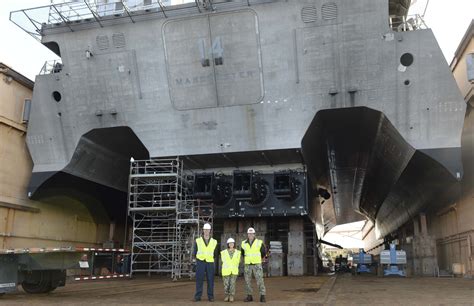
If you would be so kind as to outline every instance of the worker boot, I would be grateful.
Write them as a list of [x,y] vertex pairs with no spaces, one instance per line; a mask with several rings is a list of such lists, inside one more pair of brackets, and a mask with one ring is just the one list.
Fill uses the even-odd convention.
[[260,302],[265,303],[266,302],[265,295],[261,295],[260,298]]
[[235,296],[231,295],[229,297],[229,302],[234,302],[234,297]]
[[244,301],[245,302],[252,302],[253,300],[253,299],[252,295],[248,295]]
[[224,301],[227,302],[229,301],[229,297],[230,296],[226,295]]

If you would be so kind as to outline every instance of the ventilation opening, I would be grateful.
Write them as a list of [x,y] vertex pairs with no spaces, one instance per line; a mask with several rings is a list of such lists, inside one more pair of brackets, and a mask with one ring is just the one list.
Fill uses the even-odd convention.
[[338,9],[336,3],[332,2],[327,2],[322,5],[322,12],[321,12],[323,20],[332,20],[337,18],[338,13]]
[[114,33],[112,36],[112,40],[114,47],[119,48],[125,47],[126,45],[124,33]]
[[57,91],[54,91],[52,94],[53,98],[56,102],[60,102],[62,98],[61,94]]
[[410,83],[410,81],[409,80],[405,80],[404,83],[404,84],[408,86]]
[[404,53],[400,58],[400,62],[403,66],[407,67],[411,65],[413,62],[414,58],[412,54],[410,53]]
[[98,47],[99,50],[105,50],[109,48],[109,40],[107,35],[100,35],[96,37],[96,43]]
[[466,64],[467,74],[467,78],[469,82],[474,82],[474,53],[471,53],[466,55]]
[[305,23],[309,23],[317,21],[317,11],[316,7],[312,6],[310,7],[303,7],[301,11],[301,17],[303,22]]
[[27,123],[29,121],[31,110],[31,99],[25,99],[24,102],[23,113],[22,117],[22,121],[23,123]]

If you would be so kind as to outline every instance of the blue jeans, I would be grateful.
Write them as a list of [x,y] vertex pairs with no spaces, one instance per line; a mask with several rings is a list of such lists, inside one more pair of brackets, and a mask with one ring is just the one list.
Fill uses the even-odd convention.
[[207,281],[207,294],[209,299],[214,298],[213,290],[214,286],[214,262],[210,263],[196,259],[196,288],[195,299],[201,299],[203,291],[203,284],[206,273]]

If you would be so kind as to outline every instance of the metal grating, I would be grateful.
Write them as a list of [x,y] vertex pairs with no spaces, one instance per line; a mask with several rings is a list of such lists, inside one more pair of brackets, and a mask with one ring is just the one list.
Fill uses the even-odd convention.
[[301,11],[301,17],[303,22],[305,23],[309,23],[317,21],[317,11],[316,7],[312,6],[308,6],[310,7],[303,7]]
[[332,20],[337,18],[338,13],[338,9],[336,3],[332,2],[327,2],[322,5],[322,18],[325,20]]
[[100,35],[96,37],[96,42],[99,50],[105,50],[109,48],[109,41],[108,36],[104,35]]
[[125,37],[123,33],[114,33],[112,36],[113,45],[117,48],[121,48],[126,46]]

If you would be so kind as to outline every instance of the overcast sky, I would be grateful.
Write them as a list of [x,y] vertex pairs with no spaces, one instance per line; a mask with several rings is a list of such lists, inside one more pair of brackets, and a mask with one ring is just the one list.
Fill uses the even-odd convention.
[[[0,0],[0,35],[1,39],[0,54],[0,61],[32,79],[38,74],[45,61],[56,58],[55,54],[51,52],[33,38],[9,21],[9,15],[10,11],[40,6],[49,4],[51,0]],[[455,51],[474,15],[474,0],[431,0],[426,11],[425,20],[427,24],[433,31],[444,54],[447,62],[450,63],[453,57]],[[427,0],[414,0],[410,13],[422,13],[425,7]]]

